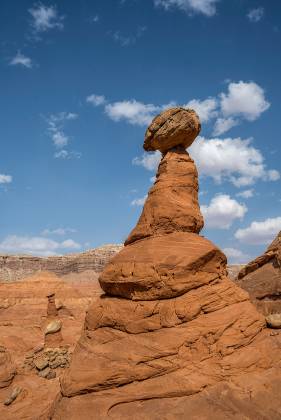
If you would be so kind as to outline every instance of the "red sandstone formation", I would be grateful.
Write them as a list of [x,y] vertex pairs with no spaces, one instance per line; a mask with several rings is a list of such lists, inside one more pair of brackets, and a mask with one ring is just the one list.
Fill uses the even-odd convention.
[[[73,354],[70,366],[65,372],[61,380],[62,398],[56,406],[53,419],[57,420],[65,418],[74,420],[111,418],[116,419],[204,419],[280,419],[281,353],[281,338],[279,333],[266,329],[265,319],[250,302],[248,294],[228,279],[226,275],[226,259],[222,252],[209,241],[198,235],[201,217],[197,200],[197,174],[190,159],[180,146],[189,144],[194,138],[195,123],[182,125],[180,109],[166,112],[155,119],[148,131],[150,144],[144,144],[147,150],[159,149],[165,153],[159,168],[157,181],[149,196],[138,225],[129,238],[125,247],[108,265],[100,277],[100,284],[106,294],[92,304],[87,313],[83,332]],[[175,169],[182,164],[182,158],[191,170],[188,182],[184,170],[182,187],[187,186],[190,196],[186,204],[182,197],[166,200],[166,191],[180,185],[181,177],[166,169],[171,159]],[[163,171],[165,175],[163,191],[158,186]],[[165,213],[157,209],[163,205],[171,218],[165,218]],[[153,142],[162,126],[165,134]],[[191,218],[199,221],[195,228]],[[191,215],[190,219],[186,223],[185,215]],[[181,207],[185,217],[179,216]],[[153,126],[160,120],[158,129]],[[172,223],[174,215],[178,221]]]
[[237,284],[238,284],[249,293],[252,301],[262,313],[266,315],[274,313],[281,313],[281,231],[279,233],[272,243],[267,249],[264,254],[249,263],[239,272]]
[[136,226],[130,234],[124,244],[127,245],[141,239],[151,236],[168,234],[174,232],[190,232],[199,233],[202,228],[204,223],[200,210],[198,200],[198,177],[197,170],[193,161],[185,150],[179,147],[167,152],[162,159],[156,177],[155,185],[150,190],[141,215],[139,220]]

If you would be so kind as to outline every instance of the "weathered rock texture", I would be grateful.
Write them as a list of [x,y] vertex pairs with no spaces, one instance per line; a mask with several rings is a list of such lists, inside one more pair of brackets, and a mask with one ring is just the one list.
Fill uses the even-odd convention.
[[0,282],[11,282],[32,276],[34,274],[41,271],[48,271],[53,273],[60,277],[75,273],[93,272],[100,273],[108,262],[123,246],[118,244],[114,245],[107,245],[81,253],[61,256],[40,257],[25,255],[0,255]]
[[151,236],[160,235],[176,232],[192,232],[199,233],[202,228],[204,223],[200,210],[198,200],[198,174],[194,162],[183,148],[177,147],[165,154],[160,163],[156,177],[155,184],[150,190],[138,223],[129,236],[125,243],[127,245],[137,240]]
[[[83,280],[80,274],[73,274],[59,278],[52,273],[40,272],[29,278],[9,283],[0,283],[0,418],[5,420],[24,419],[49,419],[55,404],[60,395],[59,377],[68,365],[75,345],[80,336],[87,307],[102,293],[97,280],[97,274],[93,275],[93,271],[85,271]],[[19,387],[23,390],[7,407],[1,403],[12,398],[14,390]],[[46,330],[50,331],[47,335]]]
[[158,150],[164,153],[177,146],[181,146],[185,148],[189,147],[193,142],[199,133],[201,128],[200,122],[198,116],[194,110],[177,107],[166,110],[159,115],[155,117],[145,133],[144,148],[147,151],[153,151]]
[[249,263],[239,272],[237,284],[247,291],[249,292],[252,302],[256,305],[258,309],[266,315],[273,313],[281,313],[281,231],[262,256],[259,257]]
[[[197,234],[198,230],[182,229],[183,222],[178,222],[166,229],[160,230],[153,228],[147,235],[135,237],[111,262],[100,276],[100,283],[105,293],[88,310],[82,335],[74,351],[70,365],[61,378],[62,398],[55,408],[53,419],[87,419],[93,415],[96,420],[108,418],[115,419],[199,419],[215,418],[222,419],[280,419],[281,353],[281,337],[278,330],[267,330],[265,320],[249,300],[249,295],[226,277],[226,259],[222,252],[210,242]],[[181,165],[182,155],[188,160],[182,148],[175,148],[162,158],[158,175],[159,179],[163,162],[173,156],[173,165]],[[192,169],[189,193],[193,198],[193,205],[197,209],[197,173]],[[160,225],[164,213],[154,213],[152,218],[153,206],[148,205],[145,211],[155,227]],[[166,206],[166,191],[159,188],[157,206]],[[168,200],[167,212],[174,215],[172,206],[178,207],[177,201]],[[176,185],[173,172],[168,172],[166,183]],[[165,129],[167,133],[173,133],[168,124]]]

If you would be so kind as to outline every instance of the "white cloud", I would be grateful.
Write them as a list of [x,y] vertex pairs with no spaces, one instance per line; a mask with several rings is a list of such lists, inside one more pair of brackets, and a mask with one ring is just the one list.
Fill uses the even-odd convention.
[[184,11],[187,13],[201,13],[209,17],[215,15],[216,11],[216,3],[220,0],[154,0],[154,4],[157,6],[162,7],[167,10],[174,7]]
[[23,66],[23,67],[31,69],[33,65],[31,58],[30,58],[26,56],[20,52],[18,51],[16,55],[12,58],[9,64],[14,66],[17,65]]
[[247,211],[247,208],[245,204],[241,204],[234,199],[232,199],[229,195],[223,194],[219,194],[212,199],[209,205],[201,205],[201,211],[205,220],[205,224],[206,228],[210,228],[227,229],[231,226],[236,219],[242,219]]
[[124,120],[131,124],[143,126],[149,124],[157,112],[159,112],[162,108],[158,106],[151,104],[145,104],[134,99],[133,100],[121,101],[112,103],[105,106],[105,112],[113,121],[117,121]]
[[233,264],[242,264],[248,261],[249,261],[250,257],[239,249],[233,248],[229,247],[231,248],[224,248],[223,251],[227,257],[228,261],[228,263]]
[[32,21],[31,24],[33,28],[36,32],[45,32],[52,29],[63,29],[64,25],[63,26],[63,21],[64,17],[59,15],[56,6],[46,6],[42,3],[38,3],[28,10],[32,17]]
[[252,198],[254,195],[254,190],[252,189],[248,189],[246,190],[245,190],[236,194],[237,197],[241,197],[246,199],[248,198]]
[[271,181],[276,181],[280,179],[280,173],[276,170],[269,170],[267,174],[268,175],[268,179]]
[[260,86],[253,82],[245,82],[241,81],[236,83],[233,82],[228,85],[228,94],[220,93],[221,107],[222,112],[225,117],[234,116],[241,116],[247,120],[252,121],[256,120],[260,115],[270,107],[270,103],[265,99],[264,90]]
[[7,184],[12,182],[12,177],[11,175],[1,174],[0,175],[0,184]]
[[90,103],[95,106],[99,106],[105,104],[106,101],[105,96],[101,95],[91,94],[86,98],[86,102]]
[[148,29],[144,26],[139,26],[136,31],[135,34],[129,35],[125,35],[119,31],[114,31],[116,32],[112,33],[112,38],[113,38],[115,42],[119,43],[122,47],[127,47],[136,43],[138,39],[142,37],[143,33]]
[[251,145],[251,139],[231,138],[219,139],[217,138],[209,139],[199,136],[189,149],[190,154],[194,159],[198,167],[200,176],[210,176],[215,182],[220,183],[225,180],[232,182],[237,187],[252,185],[259,179],[268,180],[272,180],[277,179],[278,171],[273,170],[267,171],[264,159],[260,151]]
[[227,118],[218,118],[215,123],[213,131],[213,135],[218,136],[228,131],[235,126],[239,124],[239,121],[231,117]]
[[161,158],[162,157],[161,152],[157,151],[155,152],[149,153],[145,153],[140,157],[135,157],[132,162],[134,166],[135,165],[142,166],[146,169],[151,171],[155,171],[157,168],[160,162]]
[[131,205],[134,206],[143,206],[147,198],[147,193],[145,196],[141,198],[135,199],[132,201],[131,200]]
[[251,9],[247,15],[248,19],[252,22],[258,22],[263,18],[264,14],[264,8],[262,7],[256,7],[258,8]]
[[10,235],[5,238],[0,244],[0,253],[10,253],[29,254],[47,256],[56,254],[62,250],[69,249],[80,249],[81,245],[71,239],[68,239],[60,243],[51,239],[46,238],[38,236],[31,237],[29,236],[24,236]]
[[66,135],[65,134],[65,133],[58,131],[53,134],[52,138],[54,145],[58,148],[62,148],[66,146],[68,144],[69,140],[68,136]]
[[64,149],[61,150],[54,153],[54,158],[59,159],[68,159],[66,160],[73,159],[80,159],[82,155],[80,152],[73,151],[69,151]]
[[277,217],[275,218],[269,218],[265,220],[260,222],[254,221],[246,228],[242,229],[238,229],[235,234],[235,238],[244,243],[255,245],[261,245],[268,244],[271,242],[281,229],[281,217]]
[[42,232],[42,235],[45,236],[52,235],[56,235],[63,236],[69,233],[73,233],[77,232],[76,229],[68,228],[57,228],[52,230],[48,229],[44,229]]
[[54,153],[54,157],[57,158],[67,159],[74,158],[80,158],[81,156],[80,152],[70,151],[66,150],[66,146],[68,145],[70,140],[69,136],[65,132],[65,126],[67,122],[75,120],[78,118],[78,114],[70,112],[61,112],[56,114],[52,114],[47,118],[48,130],[52,139],[52,141],[56,149],[60,149]]
[[218,113],[217,108],[218,104],[217,99],[213,98],[208,98],[208,99],[200,101],[201,100],[194,99],[190,100],[187,104],[184,105],[184,108],[190,108],[195,110],[199,116],[200,117],[200,121],[204,123],[208,121],[212,118],[216,117]]

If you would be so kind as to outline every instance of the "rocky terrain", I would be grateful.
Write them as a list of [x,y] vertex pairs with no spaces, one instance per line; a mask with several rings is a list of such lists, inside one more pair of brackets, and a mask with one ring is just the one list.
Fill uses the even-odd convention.
[[46,271],[56,274],[59,277],[77,273],[91,272],[100,273],[110,258],[124,246],[118,244],[110,245],[110,244],[81,253],[61,256],[40,257],[25,255],[19,255],[15,256],[11,255],[0,255],[0,282],[10,282],[22,279],[31,276],[37,272]]
[[[237,284],[238,284],[250,294],[250,298],[260,311],[266,315],[278,313],[281,313],[281,231],[279,233],[273,242],[267,249],[264,254],[249,263],[239,272]],[[281,319],[280,321],[280,327],[281,325]]]
[[204,223],[198,202],[198,178],[196,166],[185,148],[192,144],[200,130],[200,122],[194,111],[174,107],[155,118],[145,134],[144,150],[160,150],[163,154],[153,186],[150,190],[138,223],[125,242],[125,247],[111,259],[99,276],[100,289],[96,281],[87,281],[86,270],[77,279],[87,287],[79,287],[71,272],[60,277],[55,274],[41,271],[34,276],[15,283],[1,285],[0,334],[0,418],[9,419],[97,420],[109,418],[114,419],[256,419],[281,419],[280,393],[281,379],[281,335],[278,328],[268,328],[265,318],[250,301],[248,293],[228,278],[225,254],[207,239],[199,235]]

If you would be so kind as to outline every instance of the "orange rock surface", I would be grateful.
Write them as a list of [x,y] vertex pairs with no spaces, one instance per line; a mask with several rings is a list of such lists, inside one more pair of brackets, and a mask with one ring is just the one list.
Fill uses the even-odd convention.
[[248,292],[252,301],[263,314],[267,315],[273,313],[281,313],[281,231],[267,249],[265,253],[249,263],[239,272],[238,277],[237,284]]
[[[228,419],[281,419],[281,409],[278,396],[281,383],[281,337],[278,331],[267,330],[265,319],[250,302],[248,294],[227,278],[226,259],[223,253],[209,241],[190,229],[183,228],[186,215],[186,209],[192,202],[193,212],[197,207],[197,173],[187,154],[180,149],[165,152],[159,168],[156,183],[150,192],[138,225],[127,241],[124,249],[113,259],[100,276],[100,284],[105,293],[92,304],[87,313],[83,331],[74,351],[70,365],[61,378],[61,391],[63,397],[57,405],[53,419],[89,419],[93,414],[95,419],[187,419],[211,418]],[[182,182],[182,190],[187,189],[187,207],[182,197],[171,199],[170,192]],[[188,184],[184,168],[179,177],[180,165],[191,168]],[[165,131],[169,133],[169,121],[165,115]],[[174,224],[174,216],[165,218],[165,214],[179,216]],[[175,170],[167,170],[171,161]],[[186,163],[181,162],[181,155]]]
[[185,150],[181,148],[176,148],[166,153],[161,160],[154,185],[150,190],[141,215],[139,220],[136,226],[130,234],[125,243],[125,246],[137,240],[145,238],[150,236],[161,235],[174,232],[192,232],[199,233],[204,224],[200,210],[198,200],[198,173],[193,161]]

